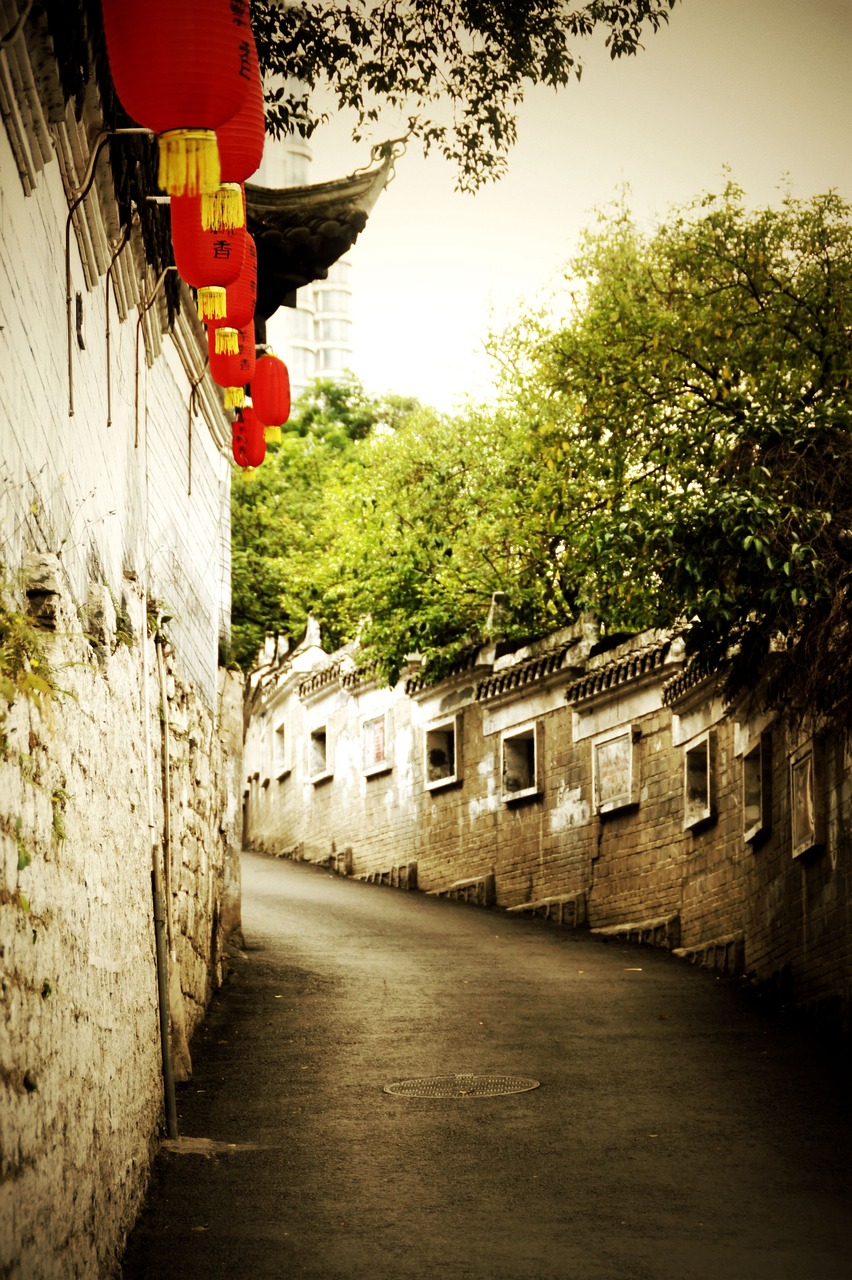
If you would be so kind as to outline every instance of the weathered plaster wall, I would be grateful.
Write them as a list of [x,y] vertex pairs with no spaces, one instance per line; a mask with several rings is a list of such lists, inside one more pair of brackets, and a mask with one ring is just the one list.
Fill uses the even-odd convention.
[[[222,529],[229,529],[230,466],[226,423],[208,377],[199,388],[205,415],[189,416],[190,381],[179,352],[205,367],[200,346],[192,353],[196,322],[185,307],[180,341],[159,334],[160,311],[155,303],[137,339],[137,312],[131,309],[122,322],[114,288],[110,293],[110,407],[107,401],[107,290],[102,276],[89,288],[75,235],[71,235],[71,291],[82,298],[82,351],[74,331],[72,346],[74,413],[70,417],[65,292],[65,223],[68,207],[56,161],[48,165],[31,196],[24,195],[6,133],[0,129],[0,559],[9,571],[31,549],[61,556],[75,601],[86,602],[90,582],[104,584],[119,610],[129,582],[143,586],[171,615],[170,630],[189,674],[212,705],[217,697],[218,640],[229,630],[229,563],[223,551]],[[138,291],[138,260],[128,245],[114,269],[116,284]]]
[[[152,857],[147,795],[149,768],[153,795],[154,840],[162,857],[163,807],[163,718],[153,643],[149,645],[151,659],[148,725],[151,750],[146,756],[141,595],[128,594],[129,633],[115,634],[109,613],[97,632],[85,630],[58,559],[48,565],[58,590],[52,598],[57,632],[47,638],[60,692],[42,712],[22,698],[9,709],[0,761],[0,1010],[0,1274],[22,1278],[106,1275],[138,1207],[163,1106],[154,958],[151,876]],[[219,710],[198,697],[171,649],[166,658],[171,744],[171,860],[176,1054],[180,1068],[180,1030],[190,1037],[221,974],[223,904],[235,860],[233,790],[229,780],[240,761],[222,738]]]
[[[109,305],[104,274],[116,247],[115,213],[103,158],[94,188],[75,215],[70,240],[71,304],[80,296],[80,325],[72,327],[73,416],[70,412],[65,297],[65,226],[70,202],[61,175],[77,186],[99,121],[96,104],[87,99],[82,120],[42,115],[38,91],[15,94],[20,67],[28,71],[28,38],[0,54],[4,128],[0,130],[0,589],[4,609],[40,615],[58,690],[43,711],[20,696],[7,711],[0,748],[0,1275],[18,1280],[110,1275],[144,1191],[163,1109],[152,922],[152,843],[163,859],[165,711],[169,718],[171,826],[168,857],[174,1047],[179,1069],[187,1069],[186,1043],[221,975],[224,931],[239,927],[238,802],[241,744],[241,690],[218,666],[218,648],[229,629],[227,421],[204,365],[203,335],[190,303],[172,334],[162,332],[163,310],[156,301],[139,324],[137,303],[154,285],[134,239],[116,260]],[[145,714],[143,646],[147,603],[162,621],[165,698],[160,693],[156,646],[149,642],[149,710]],[[153,792],[153,818],[148,815],[148,775]]]

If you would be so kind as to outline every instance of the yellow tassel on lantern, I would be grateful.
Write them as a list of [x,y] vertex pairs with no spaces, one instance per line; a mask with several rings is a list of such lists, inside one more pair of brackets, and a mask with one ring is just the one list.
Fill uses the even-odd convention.
[[220,181],[220,160],[215,130],[191,129],[173,129],[158,135],[159,153],[158,184],[170,195],[198,195],[216,191]]
[[245,402],[245,390],[243,386],[225,387],[224,404],[224,409],[232,409],[241,408]]
[[218,286],[203,286],[197,290],[197,305],[199,317],[205,321],[225,318],[227,301],[225,288]]
[[282,432],[280,426],[266,426],[264,429],[264,434],[266,443],[280,443],[282,439]]
[[242,186],[236,183],[223,183],[213,193],[203,193],[201,201],[201,221],[204,230],[233,230],[243,226],[245,221]]
[[239,334],[237,329],[225,326],[215,328],[215,353],[219,355],[224,354],[236,355],[239,351]]

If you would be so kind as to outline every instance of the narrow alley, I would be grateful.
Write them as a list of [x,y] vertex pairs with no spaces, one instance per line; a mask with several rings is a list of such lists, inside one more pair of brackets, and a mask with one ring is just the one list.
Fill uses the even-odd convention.
[[[180,1148],[161,1153],[145,1210],[130,1239],[123,1265],[123,1279],[336,1280],[707,1280],[848,1280],[852,1231],[852,1152],[848,1085],[839,1051],[763,1009],[743,987],[654,950],[622,945],[531,920],[343,879],[317,867],[246,854],[242,857],[245,948],[193,1045],[194,1079],[179,1088]],[[385,1092],[395,1082],[455,1075],[509,1077],[508,1088],[537,1080],[537,1087],[497,1096],[475,1096],[479,1081],[452,1081],[457,1097],[408,1097]]]

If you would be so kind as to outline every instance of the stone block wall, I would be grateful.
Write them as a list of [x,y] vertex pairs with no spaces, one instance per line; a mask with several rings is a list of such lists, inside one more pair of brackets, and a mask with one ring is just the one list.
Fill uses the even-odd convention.
[[[278,852],[288,850],[307,860],[332,863],[343,848],[352,847],[358,872],[378,871],[393,863],[395,851],[411,840],[416,818],[413,797],[412,733],[404,718],[397,717],[397,702],[404,712],[404,700],[372,688],[344,691],[335,680],[317,697],[301,699],[294,687],[286,689],[251,730],[255,751],[246,758],[245,795],[252,847]],[[386,708],[394,726],[388,730],[388,765],[365,773],[361,763],[361,726],[364,719]],[[327,759],[323,769],[311,764],[312,734],[324,730]],[[288,754],[285,769],[276,766],[274,741],[277,725],[285,724]]]
[[[166,646],[164,691],[159,687],[155,647],[149,640],[148,753],[146,749],[142,596],[128,590],[126,630],[119,634],[102,620],[99,634],[89,631],[58,559],[46,565],[42,557],[33,567],[51,585],[49,614],[55,625],[45,636],[57,691],[41,709],[23,697],[4,710],[0,771],[0,1274],[27,1280],[110,1274],[143,1193],[163,1105],[151,888],[152,844],[148,800],[150,778],[156,855],[164,859],[164,705],[169,709],[171,744],[169,776],[172,816],[169,867],[171,883],[173,1038],[178,1073],[187,1067],[185,1047],[221,974],[225,907],[235,874],[235,813],[232,778],[239,765],[239,733],[195,692],[173,650]],[[223,689],[232,714],[238,699]]]
[[852,761],[841,735],[816,737],[822,755],[814,801],[825,817],[822,843],[798,857],[791,857],[791,787],[790,764],[801,743],[802,732],[777,723],[772,726],[772,786],[770,827],[764,839],[748,850],[748,874],[745,882],[744,921],[747,967],[771,980],[783,1002],[811,1007],[817,1016],[848,1026],[852,1020],[852,884],[849,877],[852,860]]
[[[633,744],[637,796],[636,804],[592,817],[596,833],[588,890],[589,918],[593,928],[675,914],[681,909],[681,879],[686,856],[678,769],[672,745],[669,713],[659,710],[630,720],[636,740]],[[591,752],[577,752],[583,760],[583,792],[591,797]]]
[[[664,946],[726,973],[745,972],[795,1004],[823,1006],[833,1021],[848,1022],[852,997],[849,904],[849,823],[852,816],[852,762],[840,743],[821,739],[813,808],[824,817],[822,837],[800,857],[792,853],[790,764],[809,739],[750,707],[724,705],[711,681],[678,688],[683,653],[663,636],[650,634],[586,657],[578,650],[563,666],[544,671],[538,647],[499,659],[483,651],[470,669],[431,689],[416,682],[386,691],[341,679],[328,655],[315,651],[322,677],[283,676],[249,721],[246,749],[247,770],[263,751],[264,724],[283,724],[292,741],[292,769],[280,790],[253,787],[248,798],[247,835],[252,846],[334,864],[345,849],[354,874],[393,883],[393,868],[416,861],[419,889],[482,900],[476,886],[492,881],[496,905]],[[504,793],[502,738],[523,733],[535,736],[538,777],[519,795]],[[744,797],[744,757],[762,743],[767,779],[765,828],[749,839]],[[426,731],[453,718],[457,745],[456,777],[430,787],[425,755]],[[389,772],[367,777],[360,755],[360,725],[385,709],[389,718]],[[602,792],[594,777],[596,752],[614,738],[632,769],[624,794]],[[309,734],[324,724],[335,757],[331,776],[314,785],[307,778]],[[687,757],[699,764],[697,779],[687,775]]]

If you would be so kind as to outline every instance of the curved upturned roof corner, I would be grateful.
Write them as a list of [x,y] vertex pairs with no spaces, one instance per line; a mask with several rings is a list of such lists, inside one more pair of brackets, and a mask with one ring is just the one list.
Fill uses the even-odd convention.
[[316,280],[326,278],[329,268],[349,250],[366,224],[369,214],[392,175],[396,148],[391,146],[377,167],[358,171],[346,177],[318,184],[273,189],[251,184],[245,186],[248,229],[256,241],[258,264],[256,320],[265,322],[281,305],[295,306],[295,291]]

